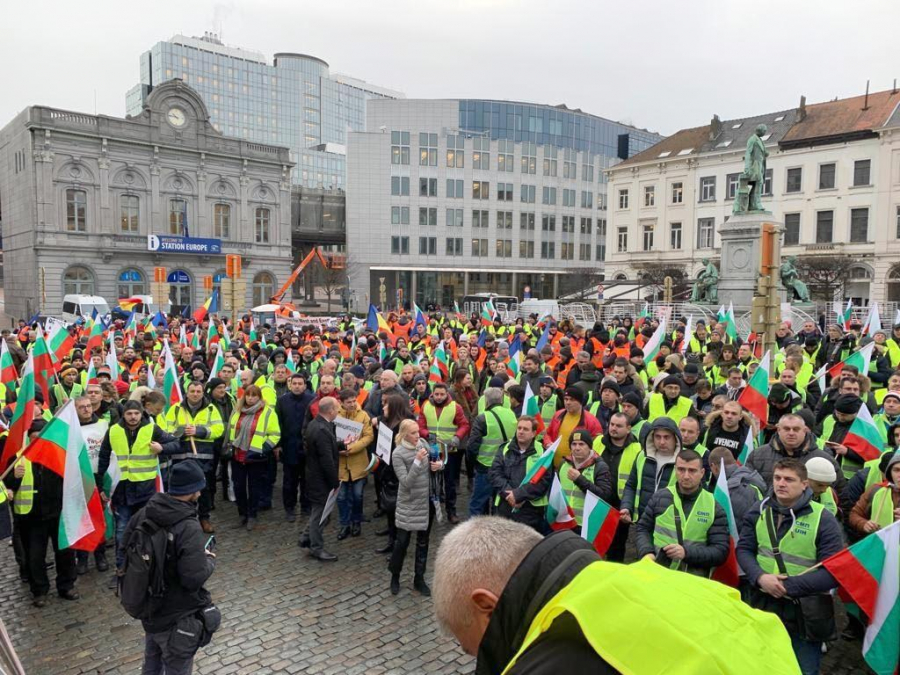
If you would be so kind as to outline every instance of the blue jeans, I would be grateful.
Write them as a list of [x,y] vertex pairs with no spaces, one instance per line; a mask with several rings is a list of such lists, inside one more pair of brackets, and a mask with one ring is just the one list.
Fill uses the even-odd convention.
[[476,470],[474,480],[473,489],[470,500],[469,511],[470,517],[474,517],[487,514],[488,509],[493,492],[493,487],[490,481],[488,472],[484,471]]
[[145,505],[143,504],[130,506],[126,504],[122,504],[115,507],[114,515],[115,517],[115,528],[116,550],[115,556],[117,570],[121,571],[124,565],[125,552],[124,549],[125,542],[123,540],[126,528],[133,514]]
[[810,642],[791,635],[792,647],[797,658],[802,675],[818,675],[820,671],[820,665],[822,658],[822,642]]
[[363,497],[366,478],[362,478],[354,481],[345,481],[341,482],[337,500],[337,504],[339,511],[339,519],[341,527],[346,527],[352,524],[361,524],[363,517]]

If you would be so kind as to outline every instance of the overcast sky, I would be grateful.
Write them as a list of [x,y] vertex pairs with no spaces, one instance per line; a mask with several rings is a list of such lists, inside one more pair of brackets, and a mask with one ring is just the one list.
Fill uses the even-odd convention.
[[328,60],[333,70],[405,92],[408,97],[474,97],[558,103],[667,134],[682,128],[706,124],[714,113],[725,119],[795,107],[804,93],[810,103],[864,93],[867,78],[873,91],[888,89],[900,74],[900,0],[759,0],[750,3],[731,0],[315,0],[158,0],[147,4],[104,0],[3,2],[4,29],[0,49],[0,127],[28,104],[42,104],[79,111],[124,116],[126,91],[139,81],[139,54],[176,33],[195,35],[218,29],[226,44],[261,51],[270,59],[278,51],[304,52]]

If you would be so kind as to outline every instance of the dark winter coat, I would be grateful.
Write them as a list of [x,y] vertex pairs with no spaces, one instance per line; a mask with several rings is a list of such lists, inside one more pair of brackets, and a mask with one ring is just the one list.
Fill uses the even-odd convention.
[[[729,492],[735,523],[740,524],[750,509],[761,501],[761,497],[765,497],[768,488],[765,482],[757,472],[749,468],[738,465],[732,465],[725,468]],[[711,482],[710,489],[715,485]]]
[[282,464],[297,465],[305,454],[303,437],[304,421],[309,407],[314,398],[314,394],[307,390],[299,395],[289,392],[277,399],[275,410],[281,430],[281,439],[279,444],[282,450],[281,457]]
[[339,486],[338,466],[339,458],[339,452],[345,450],[345,444],[336,439],[334,423],[319,415],[306,426],[304,444],[307,458],[306,467],[306,493],[311,503],[324,505],[330,492]]
[[[498,509],[499,515],[528,525],[539,531],[544,532],[545,508],[533,505],[531,501],[548,495],[554,474],[548,471],[538,483],[522,485],[527,469],[528,458],[539,454],[534,440],[524,452],[520,452],[517,439],[513,439],[498,451],[489,472],[489,477],[494,490],[499,496]],[[506,501],[507,492],[512,492],[516,503],[524,503],[515,513]]]
[[[156,479],[136,482],[122,480],[118,484],[114,494],[110,497],[114,507],[123,504],[131,506],[143,506],[156,492]],[[163,446],[159,457],[180,453],[180,440],[164,431],[154,424],[151,440],[159,443]],[[98,460],[97,485],[98,489],[103,490],[103,478],[109,466],[112,449],[108,431],[101,444]],[[146,425],[153,423],[146,417],[133,431],[124,424],[124,420],[118,423],[124,430],[130,446],[134,443],[140,429]]]
[[790,457],[797,459],[805,463],[813,457],[825,457],[834,464],[837,475],[837,479],[832,487],[840,494],[846,482],[842,471],[831,454],[818,448],[813,435],[809,431],[799,448],[791,454],[787,453],[777,433],[772,437],[771,442],[761,446],[753,450],[747,460],[746,466],[756,471],[770,487],[772,483],[775,463],[782,459]]
[[[646,457],[643,469],[640,494],[637,490],[638,482],[637,477],[638,464],[636,460],[623,492],[623,497],[621,501],[621,508],[629,510],[632,514],[632,520],[637,521],[653,495],[658,490],[667,486],[674,470],[675,458],[682,448],[681,436],[673,420],[667,417],[660,417],[648,425],[650,429],[642,441],[643,447],[642,451]],[[660,462],[654,443],[652,431],[659,429],[667,429],[676,435],[676,445],[674,454]],[[635,513],[635,507],[638,502],[641,513]]]

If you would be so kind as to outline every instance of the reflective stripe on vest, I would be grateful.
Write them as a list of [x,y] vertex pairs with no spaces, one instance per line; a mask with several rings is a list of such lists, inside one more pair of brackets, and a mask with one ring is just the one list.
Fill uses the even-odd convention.
[[[478,450],[477,461],[484,466],[490,467],[499,447],[512,439],[516,431],[517,419],[514,413],[509,409],[499,406],[495,406],[484,413],[487,430],[485,435],[482,439]],[[506,436],[501,431],[501,423]]]
[[[580,489],[575,483],[568,478],[568,472],[569,466],[565,463],[559,468],[558,475],[560,485],[565,495],[569,505],[575,513],[575,520],[578,526],[582,526],[585,497],[585,492]],[[581,471],[582,477],[590,483],[594,483],[594,469],[595,465],[592,464]]]
[[[713,522],[715,514],[715,497],[709,492],[701,488],[689,516],[685,516],[681,499],[676,487],[665,488],[672,496],[672,503],[663,513],[656,517],[653,535],[653,543],[657,553],[664,547],[671,544],[679,544],[677,533],[676,511],[681,522],[683,543],[706,544],[708,531]],[[675,571],[680,568],[683,561],[672,560],[669,567]]]
[[[258,421],[250,441],[250,447],[246,450],[254,450],[258,452],[262,452],[264,444],[270,434],[275,432],[269,428],[273,416],[271,408],[266,406],[261,410],[256,413],[256,417],[263,415],[262,419]],[[237,428],[237,424],[240,418],[240,413],[236,412],[232,415],[231,426],[232,441]]]
[[454,422],[457,411],[457,404],[452,401],[445,404],[441,410],[440,417],[436,413],[435,405],[428,400],[423,406],[423,413],[425,417],[429,432],[435,434],[438,440],[446,443],[456,435],[457,427]]
[[140,427],[133,445],[129,446],[128,439],[124,428],[118,424],[111,426],[109,432],[109,436],[111,449],[116,455],[121,473],[120,482],[128,481],[137,483],[156,479],[159,464],[157,455],[150,448],[154,427],[153,422]]
[[[619,462],[618,471],[616,478],[616,484],[617,494],[620,500],[623,496],[626,483],[637,458],[641,453],[641,447],[639,442],[635,441],[624,448]],[[594,449],[602,458],[605,447],[602,440],[603,436],[598,436],[594,443]]]
[[689,414],[692,404],[689,398],[680,396],[674,405],[669,410],[665,410],[664,395],[659,393],[653,393],[650,398],[649,407],[649,414],[648,421],[651,422],[660,417],[668,417],[674,421],[677,425],[685,417]]
[[[813,512],[797,517],[788,531],[777,543],[788,574],[793,576],[801,573],[817,563],[816,540],[822,514],[825,510],[822,505],[812,501],[808,502]],[[775,549],[771,541],[765,519],[772,518],[771,508],[764,508],[757,521],[756,530],[758,545],[757,559],[758,563],[766,573],[775,574],[780,573],[775,557]],[[773,529],[777,530],[773,519]]]
[[[210,435],[206,438],[195,437],[194,442],[197,452],[187,452],[170,455],[169,460],[182,460],[187,459],[210,460],[214,459],[213,445],[216,440],[223,435],[224,425],[217,409],[211,404],[198,411],[196,415],[192,415],[190,411],[181,404],[176,404],[166,413],[165,420],[166,430],[171,433],[179,426],[183,427],[188,425],[203,426],[208,428]],[[183,441],[190,444],[189,437],[183,437]]]
[[19,488],[15,493],[13,503],[13,510],[15,515],[26,515],[31,511],[36,491],[34,487],[34,476],[32,463],[26,459],[22,459],[25,469],[25,473],[21,481]]
[[884,528],[890,525],[894,522],[894,508],[891,496],[892,487],[886,486],[878,489],[874,494],[871,503],[871,511],[870,520],[878,524],[880,528]]

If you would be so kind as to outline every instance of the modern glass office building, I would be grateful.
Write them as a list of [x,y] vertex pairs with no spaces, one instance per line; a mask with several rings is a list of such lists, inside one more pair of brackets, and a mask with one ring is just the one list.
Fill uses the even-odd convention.
[[211,123],[224,134],[254,142],[287,146],[295,163],[293,182],[310,188],[343,189],[345,185],[347,132],[364,130],[366,103],[370,99],[403,98],[402,94],[351,77],[331,73],[328,63],[317,57],[293,53],[277,53],[271,65],[262,53],[224,45],[215,35],[207,33],[202,37],[177,36],[157,44],[140,56],[140,82],[126,94],[127,114],[138,115],[152,87],[173,79],[181,79],[200,94],[210,113]]
[[373,100],[367,107],[366,131],[350,134],[348,157],[347,240],[351,293],[358,307],[370,301],[392,305],[411,302],[448,306],[470,293],[491,292],[522,297],[527,286],[535,297],[554,298],[584,286],[585,271],[601,269],[606,256],[606,169],[661,140],[658,134],[560,106],[501,101],[458,99],[420,100]]

